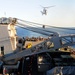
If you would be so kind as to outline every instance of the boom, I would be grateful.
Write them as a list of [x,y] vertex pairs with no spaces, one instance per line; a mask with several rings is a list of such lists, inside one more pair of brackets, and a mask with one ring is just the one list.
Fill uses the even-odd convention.
[[[39,44],[34,46],[29,49],[26,49],[20,52],[18,52],[9,56],[9,57],[4,58],[4,61],[6,61],[14,59],[18,59],[23,57],[37,54],[45,52],[50,52],[50,51],[58,49],[63,47],[75,45],[75,40],[72,39],[75,39],[75,35],[67,35],[69,36],[64,36],[58,37],[54,36],[56,37],[51,37],[51,38]],[[47,43],[49,42],[51,46],[48,48]],[[43,48],[39,49],[39,47],[40,46]],[[65,43],[64,41],[65,39]],[[53,47],[52,45],[53,43]],[[64,43],[63,44],[63,42],[64,42]]]

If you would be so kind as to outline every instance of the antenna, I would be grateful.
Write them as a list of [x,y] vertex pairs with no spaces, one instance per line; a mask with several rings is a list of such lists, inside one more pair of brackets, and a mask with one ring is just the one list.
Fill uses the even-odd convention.
[[4,16],[6,17],[6,12],[4,12]]

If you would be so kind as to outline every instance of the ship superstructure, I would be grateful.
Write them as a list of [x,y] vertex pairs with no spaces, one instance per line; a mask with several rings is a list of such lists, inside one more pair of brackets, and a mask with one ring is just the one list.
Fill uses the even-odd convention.
[[16,48],[16,42],[17,44],[16,39],[16,31],[15,26],[14,26],[16,22],[15,23],[15,19],[2,17],[1,19],[0,17],[0,49],[1,51],[4,50],[4,54],[7,54],[11,52],[11,50],[15,50]]

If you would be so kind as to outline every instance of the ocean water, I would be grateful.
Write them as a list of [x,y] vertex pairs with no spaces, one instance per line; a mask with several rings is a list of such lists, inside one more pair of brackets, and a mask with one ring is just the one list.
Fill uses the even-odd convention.
[[32,36],[37,37],[41,36],[45,37],[45,35],[44,35],[30,31],[19,27],[16,28],[17,32],[17,35],[21,37],[34,37]]
[[[44,35],[30,31],[19,27],[15,28],[17,29],[17,35],[23,37],[27,37],[25,36],[32,37],[34,36],[35,37],[41,36],[45,37],[47,35]],[[51,31],[56,32],[60,35],[66,35],[71,34],[75,34],[75,28],[64,29],[58,28],[49,28],[51,27],[45,29]],[[39,30],[38,29],[38,31],[39,31]]]
[[[16,27],[17,33],[18,36],[23,37],[41,37],[39,36],[44,37],[48,37],[48,36],[37,33],[24,29],[25,28]],[[57,32],[60,36],[65,35],[75,34],[75,28],[66,28],[68,29],[62,28],[54,28],[48,27],[50,28],[46,28],[46,30],[53,31],[53,32]],[[71,46],[71,47],[75,48],[75,45]],[[38,31],[39,31],[39,30],[38,29]]]

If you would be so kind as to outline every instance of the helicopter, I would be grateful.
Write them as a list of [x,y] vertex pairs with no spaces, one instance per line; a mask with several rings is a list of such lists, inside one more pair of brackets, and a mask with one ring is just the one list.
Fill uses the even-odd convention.
[[50,6],[46,7],[41,6],[43,9],[43,11],[41,11],[42,15],[47,15],[47,9],[55,6],[54,4],[54,6]]

